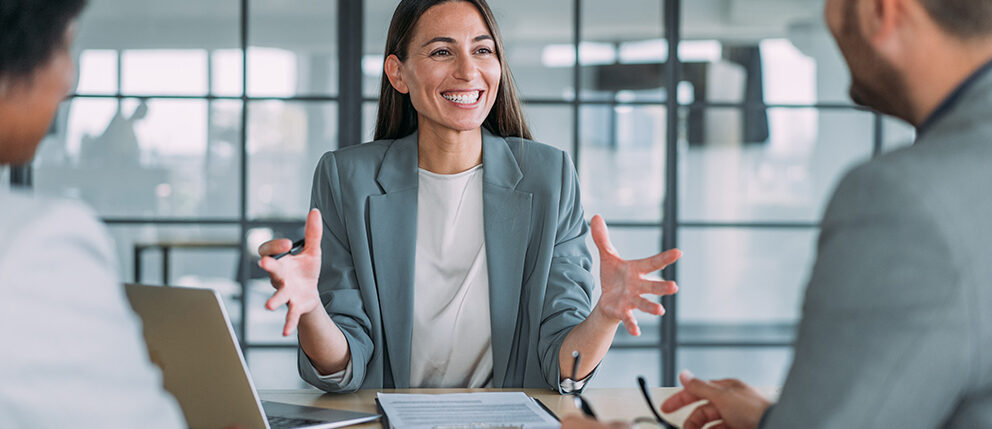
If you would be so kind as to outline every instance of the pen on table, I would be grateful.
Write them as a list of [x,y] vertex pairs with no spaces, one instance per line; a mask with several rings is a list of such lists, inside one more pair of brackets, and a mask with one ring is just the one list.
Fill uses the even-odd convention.
[[285,256],[290,255],[295,255],[301,252],[304,247],[305,243],[305,239],[300,239],[292,244],[291,249],[285,252],[274,255],[272,257],[277,260]]

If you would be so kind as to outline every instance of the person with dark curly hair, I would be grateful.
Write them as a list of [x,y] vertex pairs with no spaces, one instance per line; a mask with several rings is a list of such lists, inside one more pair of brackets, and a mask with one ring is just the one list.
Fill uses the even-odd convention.
[[[0,190],[0,351],[0,428],[102,427],[115,428],[178,428],[186,426],[176,401],[162,389],[162,376],[149,360],[138,319],[128,305],[116,271],[111,239],[92,211],[80,203],[39,197],[15,191]],[[73,85],[74,67],[69,51],[76,17],[85,5],[85,0],[0,0],[0,165],[21,165],[30,163],[59,106]]]

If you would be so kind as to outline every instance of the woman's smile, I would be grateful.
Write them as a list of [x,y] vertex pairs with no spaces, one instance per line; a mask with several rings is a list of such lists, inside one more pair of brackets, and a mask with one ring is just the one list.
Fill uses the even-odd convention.
[[441,97],[461,108],[475,108],[479,106],[484,90],[450,90],[441,92]]

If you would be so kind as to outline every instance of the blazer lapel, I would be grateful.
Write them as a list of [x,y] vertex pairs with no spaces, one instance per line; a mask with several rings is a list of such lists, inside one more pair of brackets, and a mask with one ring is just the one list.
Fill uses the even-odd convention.
[[523,279],[524,263],[531,221],[532,194],[514,189],[524,175],[504,139],[493,135],[483,129],[483,154],[484,176],[483,192],[484,230],[489,280],[490,313],[492,330],[492,342],[494,373],[493,387],[502,387],[506,376],[513,340],[516,330],[518,310]]
[[388,359],[396,388],[408,388],[410,378],[410,362],[413,313],[413,301],[418,197],[418,173],[417,133],[395,141],[386,151],[376,180],[385,194],[369,197],[369,223],[372,245],[373,263]]

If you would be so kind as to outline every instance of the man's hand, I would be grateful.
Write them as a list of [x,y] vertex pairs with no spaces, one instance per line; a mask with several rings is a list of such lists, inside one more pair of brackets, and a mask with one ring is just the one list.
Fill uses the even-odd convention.
[[622,321],[630,335],[638,336],[640,331],[633,313],[634,309],[659,316],[664,314],[664,308],[658,303],[641,296],[643,295],[668,295],[676,293],[678,288],[675,282],[651,280],[647,278],[648,274],[658,271],[673,263],[681,257],[682,253],[677,249],[672,249],[648,258],[630,261],[622,259],[610,241],[605,222],[601,216],[595,215],[591,221],[592,236],[599,251],[602,294],[594,311],[598,311],[610,320]]
[[726,379],[707,382],[696,378],[686,370],[678,376],[685,389],[668,398],[661,406],[662,412],[669,413],[701,400],[709,401],[699,406],[692,412],[683,425],[683,429],[700,429],[710,422],[722,420],[722,424],[713,427],[720,429],[757,429],[765,410],[772,404],[753,388],[736,379]]

